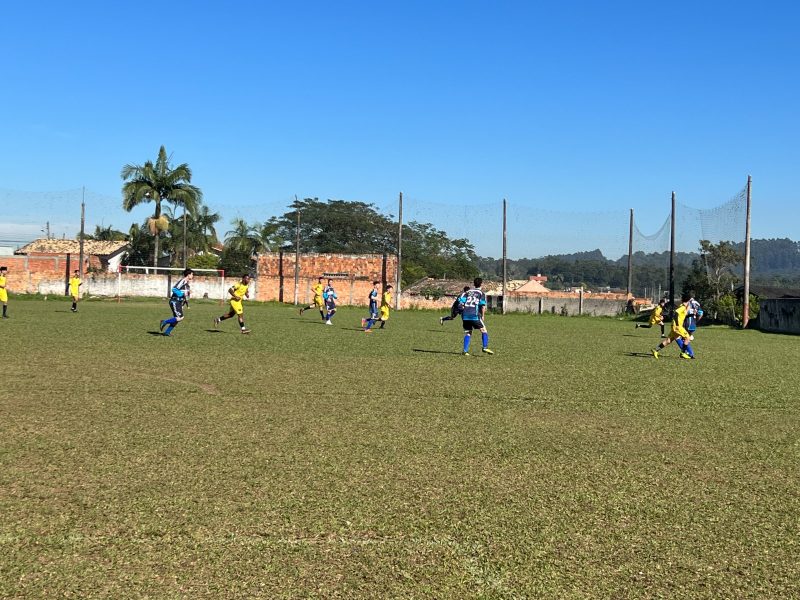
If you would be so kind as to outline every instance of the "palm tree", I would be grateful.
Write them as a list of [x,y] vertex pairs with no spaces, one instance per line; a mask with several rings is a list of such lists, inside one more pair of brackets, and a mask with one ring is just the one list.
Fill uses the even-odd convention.
[[230,222],[234,229],[226,233],[225,241],[225,245],[233,250],[251,255],[252,253],[257,252],[261,244],[261,240],[255,228],[247,223],[244,219],[237,217]]
[[176,206],[180,205],[191,212],[202,199],[202,191],[191,183],[192,172],[187,164],[183,163],[173,168],[169,165],[169,160],[164,146],[161,146],[155,164],[149,160],[143,165],[126,165],[122,168],[121,177],[125,182],[122,189],[123,197],[123,208],[129,212],[140,204],[151,202],[155,204],[154,216],[147,221],[147,225],[154,237],[154,267],[158,266],[159,242],[160,233],[168,229],[169,223],[166,217],[162,215],[161,204],[165,200]]
[[195,220],[195,226],[205,239],[206,247],[202,250],[207,250],[209,245],[217,240],[217,233],[214,225],[219,221],[221,217],[218,213],[211,213],[206,205],[202,205],[196,213]]

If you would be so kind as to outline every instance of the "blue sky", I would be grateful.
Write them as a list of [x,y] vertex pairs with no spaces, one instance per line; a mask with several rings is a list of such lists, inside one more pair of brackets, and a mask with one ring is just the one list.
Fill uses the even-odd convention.
[[[225,217],[267,218],[297,195],[360,200],[391,208],[402,190],[412,206],[436,205],[436,224],[448,230],[447,213],[451,206],[455,229],[474,237],[479,250],[496,255],[482,236],[484,208],[506,197],[516,210],[532,216],[543,209],[573,211],[591,227],[590,211],[623,214],[622,237],[627,234],[626,210],[634,207],[641,230],[657,230],[666,216],[672,189],[686,205],[704,209],[728,200],[743,188],[748,174],[754,177],[753,236],[800,238],[800,77],[800,39],[795,32],[800,10],[795,3],[493,2],[274,2],[215,3],[195,1],[120,3],[80,2],[8,3],[0,23],[0,133],[0,188],[33,193],[86,188],[106,197],[88,219],[122,228],[147,216],[145,208],[128,216],[117,209],[121,166],[154,158],[163,143],[175,163],[188,162],[209,206]],[[41,224],[60,208],[33,195],[4,195],[0,237],[9,237],[14,224]],[[535,250],[527,246],[511,241],[512,255]]]

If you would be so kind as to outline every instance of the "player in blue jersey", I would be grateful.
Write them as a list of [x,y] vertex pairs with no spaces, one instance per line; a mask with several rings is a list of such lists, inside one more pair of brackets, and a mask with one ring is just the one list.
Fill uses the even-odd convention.
[[369,308],[369,317],[361,319],[361,325],[365,331],[369,331],[372,326],[378,319],[378,301],[380,294],[379,290],[380,282],[374,280],[372,291],[371,289],[368,296]]
[[326,325],[332,325],[332,319],[336,311],[336,300],[338,297],[335,292],[333,285],[333,280],[329,278],[328,283],[323,292],[323,298],[325,303],[326,313]]
[[703,318],[704,312],[699,302],[693,297],[692,297],[687,308],[685,323],[685,328],[689,334],[690,341],[694,341],[694,334],[697,328],[699,321]]
[[472,330],[479,329],[482,335],[482,352],[489,354],[494,354],[494,352],[488,348],[488,332],[485,326],[484,321],[486,305],[486,297],[484,292],[480,289],[482,284],[482,278],[476,278],[474,281],[474,288],[470,289],[462,294],[460,298],[463,307],[461,316],[464,329],[463,355],[469,356],[469,350],[471,339]]
[[[190,283],[193,278],[193,273],[192,269],[188,268],[183,271],[183,277],[172,287],[169,305],[174,317],[160,321],[160,328],[164,336],[170,336],[172,331],[177,324],[184,319],[183,307],[188,305],[190,293]],[[163,330],[167,327],[166,331]]]
[[449,316],[442,317],[438,320],[440,320],[440,325],[443,325],[445,321],[454,320],[459,316],[460,316],[463,309],[462,298],[463,294],[470,290],[470,286],[465,286],[462,291],[462,292],[454,301],[451,306],[451,311]]

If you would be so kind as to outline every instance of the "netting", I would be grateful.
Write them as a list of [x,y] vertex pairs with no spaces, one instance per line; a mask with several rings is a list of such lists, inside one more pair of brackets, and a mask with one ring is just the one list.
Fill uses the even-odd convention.
[[[707,240],[714,244],[726,241],[741,245],[744,241],[746,213],[747,188],[745,187],[726,202],[708,209],[697,209],[676,201],[675,230],[675,283],[677,292],[693,261],[699,257],[700,240]],[[669,288],[669,261],[671,226],[668,207],[666,220],[654,234],[645,235],[635,222],[633,241],[633,293],[655,299]]]

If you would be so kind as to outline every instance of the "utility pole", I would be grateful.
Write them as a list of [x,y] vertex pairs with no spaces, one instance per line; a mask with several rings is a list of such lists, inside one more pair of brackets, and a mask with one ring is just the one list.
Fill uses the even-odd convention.
[[81,223],[79,245],[79,273],[82,278],[84,272],[84,239],[85,217],[85,187],[82,187],[81,217]]
[[634,209],[630,208],[629,237],[627,271],[627,288],[626,293],[629,298],[632,293],[632,260],[633,244],[634,222]]
[[743,317],[742,322],[743,328],[747,328],[749,321],[749,307],[751,244],[750,236],[751,214],[751,198],[752,178],[748,174],[746,193],[746,217],[745,240],[744,277]]
[[187,216],[186,211],[186,203],[184,200],[183,205],[183,259],[182,263],[185,270],[187,267],[187,224],[186,220]]
[[296,253],[294,271],[294,305],[298,305],[299,301],[299,279],[300,257],[300,210],[297,197],[295,194],[296,220]]
[[506,314],[507,310],[507,231],[507,202],[505,198],[503,200],[503,223],[502,246],[502,275],[503,279],[502,284],[502,314]]
[[397,259],[396,280],[395,309],[400,310],[401,284],[402,252],[402,238],[403,216],[403,193],[399,192],[399,199],[398,224],[398,238]]

